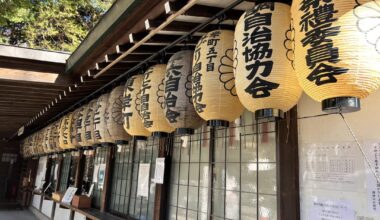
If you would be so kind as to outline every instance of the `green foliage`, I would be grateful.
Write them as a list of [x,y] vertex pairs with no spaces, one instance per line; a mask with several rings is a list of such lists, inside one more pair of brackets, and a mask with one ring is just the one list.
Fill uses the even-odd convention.
[[84,38],[89,31],[112,4],[114,0],[0,0],[0,43],[26,46],[34,48],[53,50],[73,51]]

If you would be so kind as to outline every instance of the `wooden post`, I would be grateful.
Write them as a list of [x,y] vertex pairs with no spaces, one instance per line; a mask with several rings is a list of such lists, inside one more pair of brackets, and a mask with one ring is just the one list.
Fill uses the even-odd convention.
[[[163,157],[165,158],[165,162],[164,183],[162,184],[156,184],[155,191],[155,195],[154,216],[154,220],[163,220],[167,219],[168,212],[168,205],[167,207],[168,202],[170,186],[171,159],[171,149],[173,149],[173,137],[171,134],[169,137],[165,138],[160,138],[159,141],[158,157]],[[152,161],[153,164],[156,161]]]
[[106,164],[105,176],[102,194],[101,197],[100,211],[103,212],[107,211],[108,207],[107,201],[108,201],[110,196],[111,190],[111,185],[110,187],[111,181],[112,170],[114,156],[115,146],[113,145],[108,145],[104,147],[110,148],[109,149],[107,153]]
[[75,182],[75,187],[79,189],[80,190],[82,190],[78,188],[82,186],[83,177],[83,173],[85,164],[85,157],[83,149],[81,149],[77,152],[79,152],[78,161],[76,169]]
[[60,186],[61,175],[63,163],[63,156],[60,154],[58,154],[56,159],[58,160],[58,167],[57,178],[57,182],[55,190],[57,192]]
[[286,113],[285,119],[278,122],[277,125],[277,165],[277,214],[279,220],[286,220],[290,219],[295,220],[300,220],[300,209],[299,186],[299,171],[298,148],[297,112],[297,107],[295,107]]

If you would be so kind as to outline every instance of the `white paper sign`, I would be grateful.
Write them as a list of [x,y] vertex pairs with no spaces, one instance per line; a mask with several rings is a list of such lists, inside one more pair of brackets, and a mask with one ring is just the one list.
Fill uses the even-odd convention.
[[99,168],[98,177],[98,189],[103,189],[104,182],[105,178],[105,174],[106,164],[100,164]]
[[351,204],[347,201],[343,201],[323,200],[317,199],[313,201],[311,213],[308,215],[308,219],[311,220],[355,220],[355,212]]
[[155,173],[155,183],[162,184],[164,183],[164,179],[165,163],[165,158],[156,158]]
[[300,159],[300,170],[301,176],[300,183],[302,188],[315,189],[326,189],[344,191],[350,191],[354,192],[359,188],[363,187],[363,180],[364,176],[358,171],[364,168],[360,157],[357,156],[361,154],[353,142],[348,142],[346,143],[341,143],[337,144],[333,143],[320,143],[307,145],[302,151]]
[[64,197],[63,197],[61,202],[66,204],[70,204],[77,190],[77,188],[73,187],[69,187],[66,191],[64,195]]
[[150,164],[148,163],[143,163],[139,165],[138,182],[137,192],[137,196],[148,197],[149,193],[149,180],[150,168]]
[[[370,211],[375,213],[380,214],[380,183],[378,184],[375,176],[371,171],[367,164],[366,166],[367,186],[368,208]],[[376,173],[379,177],[380,175],[380,145],[379,143],[375,143],[373,144],[368,144],[366,147],[366,153],[367,155],[372,168]]]
[[57,180],[58,176],[58,167],[59,169],[58,165],[55,166],[54,175],[54,180]]
[[91,197],[94,187],[94,183],[92,183],[90,187],[89,191],[87,195],[89,197]]
[[100,165],[95,165],[94,168],[93,179],[93,183],[97,183],[98,181],[99,166]]

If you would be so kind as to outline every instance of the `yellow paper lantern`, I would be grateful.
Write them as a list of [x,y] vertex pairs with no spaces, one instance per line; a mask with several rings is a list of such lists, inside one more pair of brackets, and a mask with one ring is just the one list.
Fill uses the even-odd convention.
[[111,94],[107,93],[102,95],[97,99],[96,104],[94,116],[94,133],[95,139],[96,139],[101,143],[113,143],[114,141],[111,137],[111,136],[107,128],[106,119],[107,115],[106,110],[107,110],[109,95]]
[[164,112],[164,107],[165,103],[164,96],[164,81],[165,77],[166,65],[162,64],[158,64],[149,68],[145,73],[143,82],[141,88],[141,115],[145,128],[152,133],[153,136],[164,136],[174,131],[174,129],[166,120]]
[[166,104],[164,105],[165,115],[170,125],[176,128],[176,134],[193,134],[195,129],[200,127],[202,125],[203,121],[196,112],[192,100],[192,67],[193,51],[185,50],[175,53],[169,60],[166,68],[165,81],[165,100]]
[[123,142],[129,141],[130,137],[126,132],[123,127],[123,116],[122,112],[123,106],[123,100],[124,86],[116,86],[111,92],[109,96],[106,114],[106,118],[105,116],[106,121],[107,129],[112,139],[116,142]]
[[84,126],[85,130],[85,138],[87,146],[91,146],[95,144],[96,143],[101,143],[95,138],[94,133],[94,121],[95,109],[97,101],[98,100],[94,99],[89,102],[87,106],[87,110],[85,116]]
[[62,119],[59,119],[51,124],[50,134],[49,138],[49,142],[52,149],[52,152],[59,152],[65,149],[63,149],[59,147],[59,127],[61,120]]
[[125,84],[123,100],[123,104],[124,128],[127,133],[135,137],[135,139],[145,139],[149,136],[152,134],[145,128],[141,118],[141,112],[140,114],[141,106],[141,86],[145,75],[136,75],[129,78]]
[[45,130],[45,134],[44,139],[45,145],[47,149],[48,152],[50,153],[54,152],[54,150],[52,146],[51,145],[50,139],[51,133],[51,124],[47,125],[49,126],[46,126]]
[[66,114],[68,115],[63,116],[61,121],[59,133],[59,141],[60,147],[66,150],[67,149],[73,149],[74,147],[74,146],[71,141],[71,130],[72,118],[73,114],[71,113]]
[[79,145],[83,147],[89,146],[89,145],[86,140],[85,135],[85,120],[88,110],[88,105],[84,105],[79,108],[79,110],[76,122],[75,121],[76,125],[76,139]]
[[45,127],[39,131],[42,133],[42,146],[44,150],[45,153],[50,153],[50,150],[47,144],[46,140],[47,134],[48,136],[47,132],[48,126]]
[[256,113],[256,118],[269,117],[280,117],[281,113],[290,110],[298,101],[302,93],[302,90],[299,84],[290,60],[287,57],[287,49],[284,44],[290,25],[290,6],[284,3],[272,2],[259,3],[252,9],[247,11],[240,17],[235,30],[234,65],[235,69],[235,81],[237,94],[241,102],[248,110]]
[[193,102],[195,109],[202,119],[208,121],[208,125],[215,126],[228,126],[229,122],[233,121],[241,115],[244,109],[237,96],[235,86],[235,79],[233,71],[233,55],[234,33],[233,31],[225,30],[216,30],[206,34],[201,38],[196,47],[194,53],[192,75],[192,90]]
[[341,1],[337,0],[325,1],[308,1],[294,0],[292,7],[294,23],[295,55],[295,67],[298,79],[303,89],[311,98],[322,103],[323,110],[330,112],[350,112],[360,110],[360,99],[366,97],[372,92],[378,89],[380,84],[380,71],[378,67],[380,60],[380,43],[379,39],[380,31],[377,20],[380,8],[380,1]]
[[71,142],[75,148],[81,147],[77,139],[77,127],[78,121],[80,110],[82,108],[79,108],[75,110],[74,111],[72,114],[72,120],[70,128],[70,136]]

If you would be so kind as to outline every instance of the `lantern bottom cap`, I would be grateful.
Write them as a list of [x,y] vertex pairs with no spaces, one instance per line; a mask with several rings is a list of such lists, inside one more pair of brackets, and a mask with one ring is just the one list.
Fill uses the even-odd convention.
[[124,145],[129,143],[129,141],[123,140],[117,140],[116,139],[115,144],[120,145]]
[[336,98],[331,98],[323,100],[322,103],[322,111],[323,111],[327,113],[347,113],[359,111],[361,107],[360,106],[360,99],[356,97],[334,97]]
[[229,127],[229,122],[224,120],[208,120],[207,122],[207,126],[218,127]]
[[152,136],[155,137],[160,137],[158,138],[163,137],[167,137],[169,134],[166,132],[152,132]]
[[194,129],[190,128],[177,128],[176,130],[176,134],[179,135],[193,135],[194,133]]
[[133,136],[134,139],[138,141],[146,141],[147,139],[147,137],[145,136]]
[[256,120],[269,120],[267,121],[282,119],[284,118],[284,113],[282,110],[270,108],[266,108],[268,109],[262,109],[255,111],[255,116]]
[[[93,148],[101,147],[103,145],[99,144],[95,144],[94,143]],[[90,147],[91,147],[91,146],[90,145]]]
[[107,143],[101,143],[101,146],[104,147],[109,147],[113,145],[114,145],[114,143],[110,143],[106,142]]

